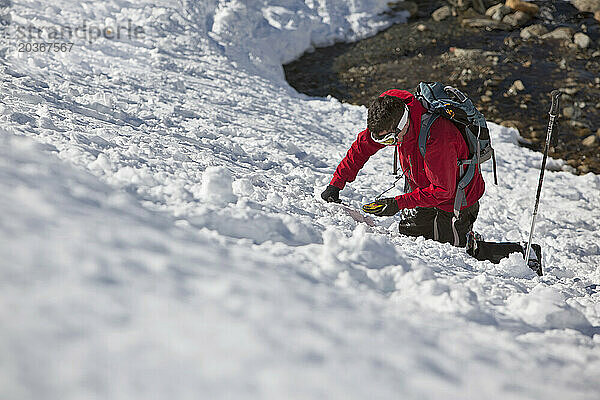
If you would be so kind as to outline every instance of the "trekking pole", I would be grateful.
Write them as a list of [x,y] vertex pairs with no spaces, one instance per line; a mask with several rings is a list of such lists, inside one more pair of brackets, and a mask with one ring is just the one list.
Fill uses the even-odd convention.
[[553,130],[555,120],[558,114],[559,104],[559,97],[561,96],[561,92],[557,90],[551,91],[552,102],[549,114],[550,118],[545,141],[545,145],[539,180],[538,185],[534,209],[532,217],[531,227],[526,251],[525,260],[526,264],[528,262],[531,249],[531,246],[538,208],[540,197],[546,163],[550,145],[550,141]]

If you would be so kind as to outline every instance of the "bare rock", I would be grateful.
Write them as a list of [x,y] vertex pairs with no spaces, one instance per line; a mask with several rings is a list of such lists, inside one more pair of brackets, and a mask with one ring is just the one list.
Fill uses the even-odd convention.
[[536,24],[528,26],[522,29],[520,33],[520,37],[525,40],[527,40],[533,38],[537,38],[548,33],[548,30],[544,25],[540,24]]
[[589,36],[584,33],[578,32],[579,33],[575,33],[574,38],[573,36],[574,43],[578,45],[579,47],[583,49],[588,48],[591,42],[591,40]]
[[510,8],[517,11],[521,11],[530,15],[531,16],[536,16],[539,11],[539,6],[533,3],[527,2],[520,0],[506,0],[505,5]]
[[572,107],[565,107],[562,109],[562,113],[565,118],[569,119],[573,118],[575,113],[575,109]]
[[516,47],[518,43],[517,42],[512,36],[507,36],[504,40],[504,45],[512,49]]
[[515,80],[512,86],[518,91],[521,91],[525,90],[525,87],[522,81],[521,80]]
[[582,144],[587,147],[590,147],[595,145],[597,141],[597,139],[596,135],[589,135],[591,136],[587,136],[584,140],[583,138]]
[[513,12],[513,10],[509,7],[502,3],[500,3],[496,5],[491,7],[486,11],[485,15],[491,18],[496,21],[501,21],[504,17]]
[[575,87],[568,87],[566,88],[560,88],[559,90],[564,94],[571,96],[576,95],[579,90],[579,88]]
[[554,39],[571,41],[573,37],[573,33],[574,33],[573,29],[568,27],[560,27],[546,34],[542,35],[542,39]]
[[571,0],[571,2],[579,11],[584,12],[590,12],[594,13],[598,11],[600,11],[600,0]]
[[450,50],[451,54],[457,57],[468,59],[471,59],[478,56],[483,55],[484,51],[480,49],[468,49],[452,47],[448,50]]
[[502,3],[498,3],[490,7],[486,10],[485,15],[489,17],[492,17],[496,11],[503,7],[507,7]]
[[585,174],[589,172],[590,172],[589,166],[583,164],[579,166],[578,165],[577,169],[580,173]]
[[516,11],[516,12],[505,16],[501,21],[513,27],[518,27],[523,25],[530,21],[531,17],[530,15],[524,12],[520,11]]
[[444,6],[440,8],[439,8],[432,13],[432,18],[436,21],[440,21],[444,20],[452,15],[451,8],[448,6]]
[[510,30],[513,28],[507,24],[500,21],[496,21],[485,18],[466,18],[461,21],[461,25],[465,27],[478,28],[482,28],[492,30]]
[[520,92],[525,90],[525,86],[521,80],[516,80],[507,91],[507,96],[512,96],[516,95]]
[[573,132],[576,136],[581,137],[586,137],[590,135],[591,134],[591,130],[586,124],[586,123],[580,121],[570,120],[572,121],[568,121],[568,125],[572,127],[573,127]]

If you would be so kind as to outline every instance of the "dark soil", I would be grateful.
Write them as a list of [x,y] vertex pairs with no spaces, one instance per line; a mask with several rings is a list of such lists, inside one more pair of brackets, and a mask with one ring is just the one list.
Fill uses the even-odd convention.
[[[333,96],[342,101],[367,106],[372,99],[387,89],[398,88],[413,91],[419,81],[440,81],[458,87],[471,97],[488,120],[517,128],[525,139],[524,145],[539,150],[543,148],[548,121],[551,90],[558,89],[562,90],[561,107],[565,115],[560,117],[550,156],[567,160],[576,173],[600,172],[600,53],[598,45],[600,38],[600,25],[590,14],[580,13],[567,2],[535,1],[541,8],[540,14],[526,25],[542,24],[550,30],[563,26],[571,27],[575,32],[585,32],[592,40],[590,47],[584,50],[571,42],[552,39],[539,39],[522,40],[519,34],[522,27],[511,31],[462,27],[461,19],[474,16],[474,10],[458,11],[456,16],[437,22],[430,18],[431,12],[446,3],[442,1],[421,1],[419,13],[405,24],[397,24],[371,38],[352,44],[338,44],[305,54],[298,60],[284,66],[287,81],[299,91],[312,96]],[[597,133],[595,143],[585,146],[582,140]],[[525,88],[517,91],[514,84],[519,79]]]

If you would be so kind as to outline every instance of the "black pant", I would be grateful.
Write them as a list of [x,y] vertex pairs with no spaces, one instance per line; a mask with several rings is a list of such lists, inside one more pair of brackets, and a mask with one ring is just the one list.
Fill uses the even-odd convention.
[[474,223],[477,218],[479,210],[479,203],[477,202],[472,205],[461,210],[457,219],[453,222],[453,213],[434,208],[428,208],[418,207],[414,209],[411,215],[402,220],[399,224],[399,233],[409,236],[422,236],[428,239],[432,239],[444,243],[450,243],[456,246],[463,247],[466,245],[467,233],[471,231]]

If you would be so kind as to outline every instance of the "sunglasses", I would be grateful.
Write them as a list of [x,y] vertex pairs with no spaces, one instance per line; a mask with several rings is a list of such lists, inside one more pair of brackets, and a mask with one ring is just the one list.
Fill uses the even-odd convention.
[[407,106],[405,104],[405,109],[403,115],[396,128],[392,130],[381,136],[371,133],[371,137],[373,141],[380,144],[388,146],[395,145],[397,144],[398,136],[404,129],[408,123],[408,117],[409,111]]

